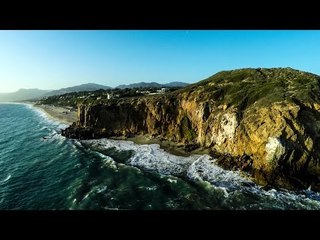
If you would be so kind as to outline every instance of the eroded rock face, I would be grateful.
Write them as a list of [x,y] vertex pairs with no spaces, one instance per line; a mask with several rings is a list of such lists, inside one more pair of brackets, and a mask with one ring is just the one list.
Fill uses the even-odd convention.
[[271,137],[270,138],[269,136],[268,141],[265,147],[266,153],[266,162],[270,162],[271,165],[275,165],[278,164],[279,160],[283,157],[286,152],[285,146],[282,144],[279,138]]
[[220,126],[218,126],[218,131],[215,135],[211,136],[214,138],[211,140],[215,140],[215,143],[219,146],[228,141],[231,142],[233,141],[238,123],[237,118],[235,113],[227,113],[223,114],[219,122],[220,124]]
[[214,153],[230,155],[229,165],[225,160],[220,162],[226,166],[235,165],[242,169],[251,163],[250,170],[260,184],[269,183],[283,187],[292,188],[304,188],[312,185],[313,189],[318,189],[320,173],[320,97],[319,76],[287,68],[285,69],[244,69],[218,73],[210,78],[173,93],[164,95],[115,100],[102,105],[80,105],[78,109],[78,122],[67,129],[63,134],[73,138],[95,138],[113,136],[127,136],[139,134],[152,134],[176,142],[187,144],[195,144],[206,148],[210,148]]

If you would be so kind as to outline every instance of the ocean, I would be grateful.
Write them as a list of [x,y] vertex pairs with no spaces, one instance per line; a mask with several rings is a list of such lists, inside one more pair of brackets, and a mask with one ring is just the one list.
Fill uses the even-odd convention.
[[216,165],[209,155],[192,155],[188,157],[176,156],[168,153],[155,144],[147,145],[138,145],[129,141],[119,141],[107,139],[81,141],[66,139],[60,135],[60,130],[67,126],[49,119],[46,114],[27,104],[9,104],[0,104],[0,209],[29,210],[102,210],[145,209],[143,210],[181,209],[185,210],[194,209],[320,209],[320,194],[309,190],[296,192],[272,189],[266,191],[239,172],[224,170]]

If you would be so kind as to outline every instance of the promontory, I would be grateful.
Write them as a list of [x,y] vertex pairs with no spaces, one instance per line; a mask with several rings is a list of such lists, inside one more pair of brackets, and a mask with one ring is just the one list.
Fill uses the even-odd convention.
[[94,102],[79,104],[78,109],[78,121],[61,133],[69,138],[84,139],[120,136],[149,135],[194,148],[202,148],[209,149],[220,165],[229,169],[237,169],[251,173],[258,184],[276,186],[291,189],[307,189],[320,191],[320,76],[313,74],[288,68],[249,68],[229,71],[223,71],[197,83],[169,93],[115,99],[111,99],[103,103]]

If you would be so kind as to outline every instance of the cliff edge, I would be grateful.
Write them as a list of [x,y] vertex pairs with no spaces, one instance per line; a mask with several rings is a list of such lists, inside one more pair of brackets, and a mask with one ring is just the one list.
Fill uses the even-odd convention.
[[204,80],[174,92],[161,95],[146,96],[133,98],[113,99],[104,104],[83,104],[78,106],[78,121],[64,131],[63,135],[71,138],[84,139],[117,136],[129,136],[141,134],[149,134],[171,141],[210,149],[223,167],[234,169],[239,169],[250,172],[257,182],[263,185],[270,184],[290,189],[301,189],[310,187],[315,190],[320,190],[320,76],[309,73],[288,68],[257,69],[242,69],[230,71],[222,71]]

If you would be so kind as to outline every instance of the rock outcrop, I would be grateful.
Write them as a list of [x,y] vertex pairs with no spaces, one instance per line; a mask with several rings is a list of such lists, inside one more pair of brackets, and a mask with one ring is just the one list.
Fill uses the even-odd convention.
[[220,72],[205,80],[169,94],[112,100],[102,105],[88,104],[78,105],[78,121],[64,131],[63,134],[68,137],[83,139],[116,136],[128,136],[140,134],[149,134],[179,143],[198,146],[211,149],[213,154],[217,156],[219,164],[228,168],[236,168],[248,171],[255,177],[256,181],[262,184],[270,184],[287,188],[307,188],[311,185],[312,189],[319,190],[320,168],[320,76],[288,68],[275,68],[273,69],[244,69]]

